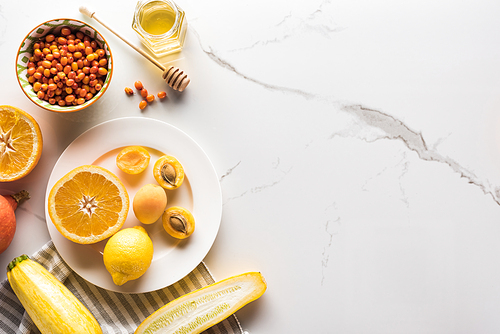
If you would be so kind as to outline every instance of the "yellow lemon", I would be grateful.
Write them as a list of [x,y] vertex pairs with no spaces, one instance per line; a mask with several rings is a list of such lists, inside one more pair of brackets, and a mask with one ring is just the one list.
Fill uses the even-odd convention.
[[10,106],[4,105],[0,107],[0,182],[7,182],[17,180],[29,174],[37,164],[41,155],[43,145],[42,134],[38,124],[34,118],[23,110]]
[[111,237],[108,241],[104,249],[103,256],[104,263],[107,270],[111,275],[114,283],[120,286],[128,281],[136,279],[140,277],[146,272],[150,265],[153,257],[153,245],[151,240],[145,229],[139,225],[121,230]]

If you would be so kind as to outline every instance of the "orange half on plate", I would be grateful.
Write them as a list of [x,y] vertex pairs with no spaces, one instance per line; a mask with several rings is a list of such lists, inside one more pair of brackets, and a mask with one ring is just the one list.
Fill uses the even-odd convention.
[[98,242],[111,236],[121,228],[126,220],[129,209],[129,197],[125,187],[116,175],[104,168],[92,165],[84,165],[74,169],[57,181],[51,190],[48,199],[48,213],[57,230],[66,238],[80,244],[90,244]]

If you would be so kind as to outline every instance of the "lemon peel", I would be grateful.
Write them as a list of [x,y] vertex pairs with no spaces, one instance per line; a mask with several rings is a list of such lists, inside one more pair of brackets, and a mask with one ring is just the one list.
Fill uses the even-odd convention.
[[137,279],[145,273],[151,264],[153,256],[153,244],[148,234],[144,228],[140,226],[133,226],[135,227],[122,229],[112,236],[107,242],[103,252],[103,259],[106,269],[110,273],[114,283],[119,286],[124,284],[129,281]]

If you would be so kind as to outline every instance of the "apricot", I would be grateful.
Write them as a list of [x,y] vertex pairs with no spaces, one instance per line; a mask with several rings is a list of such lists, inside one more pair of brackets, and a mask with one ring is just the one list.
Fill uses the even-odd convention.
[[177,206],[173,206],[166,210],[165,211],[162,216],[162,220],[163,226],[166,232],[173,237],[179,239],[184,239],[190,236],[194,232],[195,228],[195,220],[191,212],[183,207]]
[[138,174],[144,171],[148,167],[150,159],[150,155],[148,151],[144,148],[140,146],[129,146],[121,150],[117,156],[116,161],[117,167],[123,171],[129,174]]
[[162,155],[156,162],[153,168],[153,176],[160,186],[166,189],[171,190],[175,189],[181,186],[183,182],[184,178],[184,169],[182,165],[175,157],[167,155]]
[[141,187],[134,197],[133,202],[133,210],[136,217],[142,224],[151,224],[157,221],[162,215],[165,210],[167,203],[167,196],[165,190],[158,185],[152,184],[146,184],[145,186]]

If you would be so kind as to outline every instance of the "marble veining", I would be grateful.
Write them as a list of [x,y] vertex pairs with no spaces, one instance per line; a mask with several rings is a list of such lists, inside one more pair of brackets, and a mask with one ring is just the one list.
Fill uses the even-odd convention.
[[[421,133],[412,129],[401,121],[392,116],[377,110],[358,105],[345,105],[341,108],[355,117],[366,126],[382,131],[382,133],[374,138],[367,139],[370,141],[381,140],[398,140],[404,143],[408,149],[418,154],[419,158],[426,161],[443,163],[449,166],[452,171],[460,175],[460,177],[467,179],[469,183],[478,187],[486,194],[490,195],[497,204],[500,204],[499,195],[500,189],[481,180],[475,175],[473,171],[469,170],[453,159],[443,155],[433,148],[429,148]],[[337,136],[334,133],[333,137]]]

